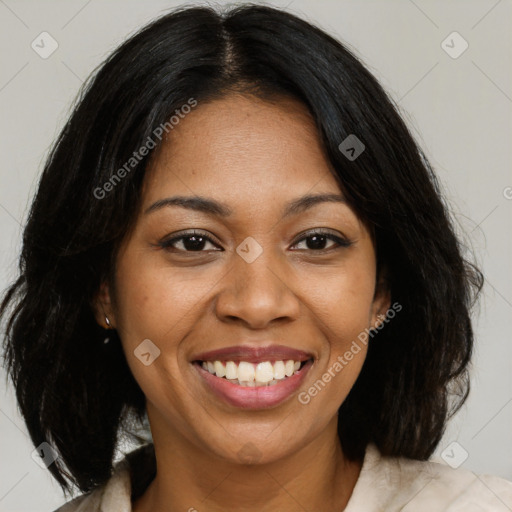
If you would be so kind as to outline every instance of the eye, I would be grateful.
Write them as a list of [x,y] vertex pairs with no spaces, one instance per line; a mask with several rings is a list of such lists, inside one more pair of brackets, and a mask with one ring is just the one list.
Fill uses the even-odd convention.
[[[208,235],[200,231],[193,230],[193,231],[182,233],[169,239],[161,241],[158,246],[166,250],[173,250],[184,253],[197,252],[207,252],[204,250],[208,243],[213,246],[213,250],[218,251],[222,251]],[[293,245],[295,246],[306,241],[307,248],[303,249],[315,252],[325,252],[352,245],[352,242],[330,232],[321,230],[314,230],[307,233]],[[332,242],[332,246],[324,247],[329,241]]]
[[[330,232],[322,230],[315,230],[306,233],[295,245],[306,241],[306,246],[305,250],[310,250],[316,252],[324,252],[337,249],[343,247],[349,247],[352,243],[352,242]],[[326,248],[325,246],[330,240],[334,244]]]
[[[208,243],[215,247],[215,245],[211,238],[204,233],[194,230],[194,231],[183,233],[170,239],[164,240],[157,245],[167,250],[175,249],[179,252],[205,252],[203,249]],[[218,248],[212,250],[223,250]]]

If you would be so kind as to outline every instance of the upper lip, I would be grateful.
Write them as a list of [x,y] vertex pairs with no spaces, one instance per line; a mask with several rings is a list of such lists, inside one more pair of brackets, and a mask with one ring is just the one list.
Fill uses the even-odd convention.
[[254,363],[276,360],[283,360],[306,361],[314,357],[310,353],[282,345],[252,346],[241,345],[237,346],[231,346],[198,354],[194,356],[193,361],[244,361]]

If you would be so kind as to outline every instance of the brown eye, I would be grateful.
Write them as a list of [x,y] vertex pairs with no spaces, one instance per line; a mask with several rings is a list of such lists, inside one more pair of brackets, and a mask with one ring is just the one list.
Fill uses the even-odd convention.
[[[194,232],[182,233],[179,235],[163,241],[158,244],[161,248],[168,250],[174,249],[178,252],[205,252],[204,249],[207,244],[211,244],[212,246],[216,247],[210,237],[201,232],[193,231]],[[220,249],[212,249],[216,251]],[[181,245],[181,247],[177,246]]]
[[[297,242],[294,244],[296,245],[306,240],[306,246],[305,250],[310,250],[315,252],[328,251],[352,245],[352,242],[326,231],[313,231],[308,233]],[[324,247],[330,241],[335,244],[328,247]]]

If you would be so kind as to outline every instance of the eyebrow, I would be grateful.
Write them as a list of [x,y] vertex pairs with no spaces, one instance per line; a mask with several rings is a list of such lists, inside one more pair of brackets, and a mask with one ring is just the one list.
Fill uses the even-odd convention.
[[[233,212],[229,206],[223,203],[210,198],[199,196],[175,196],[159,200],[154,203],[144,211],[144,214],[148,214],[166,207],[176,206],[204,213],[208,215],[223,217],[229,217]],[[323,194],[309,194],[296,199],[286,204],[282,213],[282,218],[284,218],[301,213],[321,203],[330,202],[341,203],[346,204],[347,202],[344,196],[340,194],[325,193]]]

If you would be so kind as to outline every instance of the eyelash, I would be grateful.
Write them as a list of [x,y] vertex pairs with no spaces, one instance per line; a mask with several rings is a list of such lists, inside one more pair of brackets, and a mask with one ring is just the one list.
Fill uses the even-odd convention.
[[[331,251],[349,247],[353,244],[353,242],[335,235],[330,232],[322,230],[313,230],[305,233],[292,245],[297,245],[297,244],[315,236],[323,236],[333,241],[338,245],[325,249],[321,249],[317,250],[313,249],[304,249],[313,253],[322,254],[327,253]],[[166,250],[174,249],[173,244],[181,240],[194,237],[200,237],[213,244],[213,245],[217,245],[206,233],[196,230],[183,233],[170,239],[161,241],[158,246]],[[178,249],[179,253],[200,253],[207,252],[203,250],[195,251],[190,251]]]

